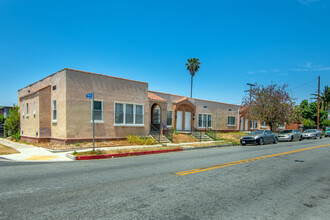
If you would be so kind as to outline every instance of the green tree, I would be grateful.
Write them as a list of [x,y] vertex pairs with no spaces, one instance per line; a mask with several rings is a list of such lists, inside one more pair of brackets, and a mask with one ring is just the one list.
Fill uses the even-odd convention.
[[295,104],[290,94],[286,91],[287,85],[280,86],[276,84],[271,84],[267,86],[257,85],[252,89],[251,94],[252,98],[250,103],[250,94],[247,94],[243,99],[243,106],[247,106],[247,113],[250,118],[254,120],[258,120],[263,121],[270,127],[272,131],[275,131],[279,124],[291,123],[295,117]]
[[[317,102],[310,102],[309,104],[308,100],[303,100],[299,106],[301,113],[302,117],[304,120],[308,119],[314,122],[315,126],[317,123]],[[327,111],[323,110],[320,110],[320,122],[321,122],[326,119],[327,119]],[[309,127],[314,127],[312,126],[306,126]]]
[[309,128],[315,127],[316,125],[316,124],[313,120],[309,119],[304,119],[303,122],[304,127]]
[[196,72],[199,70],[201,62],[200,64],[199,59],[195,58],[192,58],[187,60],[188,62],[186,63],[187,69],[190,72],[191,76],[191,93],[190,97],[192,97],[193,80],[193,78]]
[[326,119],[324,119],[321,123],[322,126],[325,127],[329,127],[330,125],[330,120]]
[[4,118],[3,114],[0,113],[0,124],[3,124],[4,122]]
[[19,108],[16,106],[14,106],[14,108],[10,110],[9,111],[9,116],[8,119],[7,117],[4,125],[4,129],[5,137],[6,137],[10,136],[15,135],[18,133],[19,133],[20,127],[20,119]]
[[322,93],[321,92],[320,100],[323,107],[322,109],[324,110],[328,110],[327,109],[330,104],[330,88],[327,86],[325,86],[325,87]]

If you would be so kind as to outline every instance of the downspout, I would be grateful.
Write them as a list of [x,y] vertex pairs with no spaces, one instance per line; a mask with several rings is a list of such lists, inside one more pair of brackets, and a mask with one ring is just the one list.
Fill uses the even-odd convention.
[[238,129],[236,130],[240,131],[240,126],[241,120],[239,116],[240,116],[240,106],[238,109],[238,121],[237,126],[238,124]]

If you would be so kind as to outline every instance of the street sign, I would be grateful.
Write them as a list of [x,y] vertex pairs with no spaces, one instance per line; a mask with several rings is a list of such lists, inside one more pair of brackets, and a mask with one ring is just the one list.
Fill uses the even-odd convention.
[[86,98],[93,99],[93,93],[87,93],[86,96]]

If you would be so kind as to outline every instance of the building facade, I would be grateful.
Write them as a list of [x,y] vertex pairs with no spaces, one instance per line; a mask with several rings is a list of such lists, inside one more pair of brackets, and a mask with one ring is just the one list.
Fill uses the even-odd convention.
[[231,104],[209,101],[153,91],[148,91],[148,83],[125,79],[66,68],[49,76],[18,91],[18,95],[21,119],[21,139],[33,142],[49,141],[64,142],[88,141],[92,140],[92,101],[86,98],[86,94],[94,91],[94,98],[95,140],[104,140],[124,139],[128,135],[133,134],[141,136],[147,136],[153,128],[162,131],[169,128],[184,132],[190,132],[194,130],[206,130],[235,131],[239,130],[239,112],[240,106]]

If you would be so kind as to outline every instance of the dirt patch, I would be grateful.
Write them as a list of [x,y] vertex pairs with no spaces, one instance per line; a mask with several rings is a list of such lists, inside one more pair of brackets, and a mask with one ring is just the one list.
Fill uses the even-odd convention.
[[217,139],[224,140],[229,142],[240,143],[240,138],[243,136],[247,135],[246,133],[238,132],[234,132],[232,133],[217,133]]
[[82,152],[78,152],[73,155],[77,156],[96,155],[117,154],[127,153],[136,152],[150,151],[165,150],[180,149],[182,148],[177,146],[169,147],[164,146],[160,147],[156,147],[140,148],[123,149],[113,150],[101,150]]
[[[51,143],[37,143],[33,145],[54,150],[74,150],[91,148],[93,147],[93,143],[90,142],[86,143],[87,142],[80,143],[76,142],[78,143],[71,144]],[[133,146],[128,141],[124,140],[118,140],[114,141],[96,142],[95,143],[95,148],[112,147],[129,146]]]
[[179,143],[194,142],[198,142],[198,140],[192,136],[187,134],[174,134],[173,137],[173,143]]
[[0,144],[0,155],[5,155],[19,153],[19,151],[17,151],[17,150],[10,147],[4,146]]

